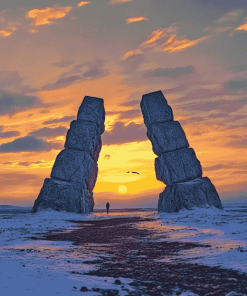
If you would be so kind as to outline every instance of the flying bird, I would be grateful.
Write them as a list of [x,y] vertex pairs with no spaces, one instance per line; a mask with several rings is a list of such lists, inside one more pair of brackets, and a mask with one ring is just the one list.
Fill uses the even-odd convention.
[[[133,171],[131,173],[133,173],[140,175],[140,173]],[[130,170],[129,172],[128,170],[127,174],[128,173],[130,173]]]

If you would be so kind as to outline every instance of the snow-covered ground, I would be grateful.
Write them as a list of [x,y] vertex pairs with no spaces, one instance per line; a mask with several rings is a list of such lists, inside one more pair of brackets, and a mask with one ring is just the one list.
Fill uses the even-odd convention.
[[[193,263],[198,263],[207,265],[233,269],[238,270],[247,274],[247,204],[230,204],[224,206],[224,211],[216,209],[201,209],[197,208],[191,211],[186,210],[170,214],[165,213],[155,214],[154,216],[161,219],[154,223],[150,221],[149,227],[158,230],[160,234],[160,240],[165,240],[187,242],[193,242],[211,245],[211,248],[194,248],[187,251],[181,251],[178,256],[164,260],[164,261],[181,260],[188,260]],[[147,225],[142,226],[147,228]]]
[[[115,278],[81,275],[86,271],[97,268],[97,258],[103,259],[106,254],[91,254],[88,247],[82,246],[76,246],[68,242],[59,242],[31,239],[50,231],[68,231],[76,228],[78,225],[67,220],[81,220],[106,219],[127,216],[147,216],[156,219],[150,222],[139,223],[137,227],[153,229],[156,234],[155,240],[170,240],[186,242],[194,242],[212,245],[208,248],[197,248],[181,251],[178,256],[169,258],[163,261],[190,260],[188,261],[234,269],[247,273],[247,204],[224,205],[225,210],[209,209],[197,209],[170,214],[164,213],[160,214],[154,211],[144,212],[112,212],[108,215],[98,212],[87,215],[49,211],[35,214],[27,213],[10,213],[8,208],[0,206],[0,259],[0,295],[46,295],[73,295],[80,292],[81,287],[107,289],[116,289],[120,291],[119,295],[129,295],[124,289],[128,288],[130,292],[134,288],[128,284],[133,280],[120,278],[122,285],[115,285]],[[102,295],[97,292],[90,291],[85,295]],[[95,264],[87,264],[86,261],[95,261]]]

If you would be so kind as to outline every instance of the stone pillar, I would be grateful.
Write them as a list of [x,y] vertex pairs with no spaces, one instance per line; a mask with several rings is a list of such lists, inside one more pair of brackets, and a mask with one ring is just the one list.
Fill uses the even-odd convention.
[[82,213],[92,212],[94,207],[93,192],[97,177],[98,171],[97,162],[102,145],[101,136],[105,128],[104,124],[105,116],[104,103],[103,99],[86,96],[83,100],[78,112],[77,119],[71,122],[70,128],[67,133],[65,144],[65,149],[60,152],[57,156],[51,172],[50,178],[46,178],[42,188],[38,197],[35,201],[32,211],[34,213],[49,208],[58,211],[62,211]]
[[208,177],[202,177],[202,167],[193,149],[189,148],[189,144],[185,134],[179,122],[174,121],[172,111],[161,91],[150,93],[142,96],[141,107],[145,124],[147,127],[147,135],[151,142],[154,153],[158,156],[155,160],[155,170],[157,179],[161,181],[167,185],[164,191],[159,195],[158,208],[159,212],[177,212],[182,209],[190,209],[196,206],[201,207],[213,206],[218,208],[223,209],[220,199],[216,190]]

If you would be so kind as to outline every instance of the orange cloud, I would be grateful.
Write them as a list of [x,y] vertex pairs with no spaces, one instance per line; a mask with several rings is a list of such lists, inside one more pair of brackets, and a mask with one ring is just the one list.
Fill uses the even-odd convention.
[[247,31],[247,22],[246,22],[243,24],[234,30],[242,30]]
[[166,36],[168,36],[172,34],[176,34],[177,32],[177,28],[174,24],[167,28],[164,28],[158,29],[152,32],[147,40],[141,44],[141,46],[150,47],[156,45],[156,41],[157,41]]
[[129,51],[126,53],[125,54],[122,58],[122,60],[126,60],[130,57],[134,55],[142,54],[144,52],[140,49],[136,49],[132,51]]
[[133,0],[112,0],[107,4],[114,4],[119,3],[130,2]]
[[0,36],[6,37],[10,36],[12,32],[8,30],[4,29],[0,30]]
[[[149,37],[146,41],[140,44],[140,46],[151,47],[155,47],[153,51],[160,51],[173,52],[180,51],[199,43],[206,39],[210,37],[211,36],[205,36],[195,40],[190,40],[183,37],[178,37],[177,34],[178,29],[176,25],[177,24],[173,24],[170,27],[166,28],[161,28],[152,32]],[[161,41],[160,40],[166,37],[166,42],[160,45]]]
[[148,20],[148,18],[143,16],[140,16],[136,17],[132,17],[127,19],[126,22],[128,24],[135,22],[138,22]]
[[218,18],[218,22],[233,21],[235,21],[236,18],[242,14],[243,14],[244,11],[242,10],[237,10],[230,12],[226,14],[222,17],[219,20]]
[[72,7],[67,6],[65,7],[49,7],[41,9],[33,9],[28,12],[26,16],[26,17],[31,18],[32,18],[34,22],[34,26],[38,26],[45,25],[52,23],[53,18],[54,19],[57,19],[64,18],[69,12],[72,8]]
[[78,7],[79,7],[92,3],[89,1],[82,1],[78,3],[77,6]]
[[171,35],[167,41],[155,50],[157,51],[161,51],[172,52],[180,51],[195,45],[201,42],[207,38],[208,38],[208,36],[202,37],[198,39],[195,40],[183,39],[178,38],[176,35]]

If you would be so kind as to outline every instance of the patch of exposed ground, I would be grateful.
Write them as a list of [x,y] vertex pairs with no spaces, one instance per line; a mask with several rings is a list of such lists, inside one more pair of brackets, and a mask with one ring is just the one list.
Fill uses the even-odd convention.
[[[179,295],[183,292],[187,291],[191,291],[199,295],[207,296],[212,295],[225,295],[231,291],[242,293],[247,293],[247,275],[233,270],[211,267],[203,265],[193,264],[187,261],[175,260],[171,262],[158,262],[157,260],[176,256],[179,251],[197,248],[206,248],[211,246],[202,244],[192,243],[162,241],[158,241],[154,230],[137,227],[138,223],[154,221],[150,218],[132,217],[126,217],[120,218],[85,221],[69,221],[78,223],[79,229],[58,233],[50,233],[42,237],[41,239],[57,241],[70,241],[77,245],[83,245],[83,252],[90,254],[102,254],[107,255],[103,259],[96,262],[83,262],[90,264],[97,264],[98,268],[94,271],[89,272],[86,274],[102,277],[117,277],[130,278],[133,280],[132,286],[135,288],[135,292],[129,292],[129,295]],[[109,291],[110,295],[119,295],[118,291],[112,292]]]

